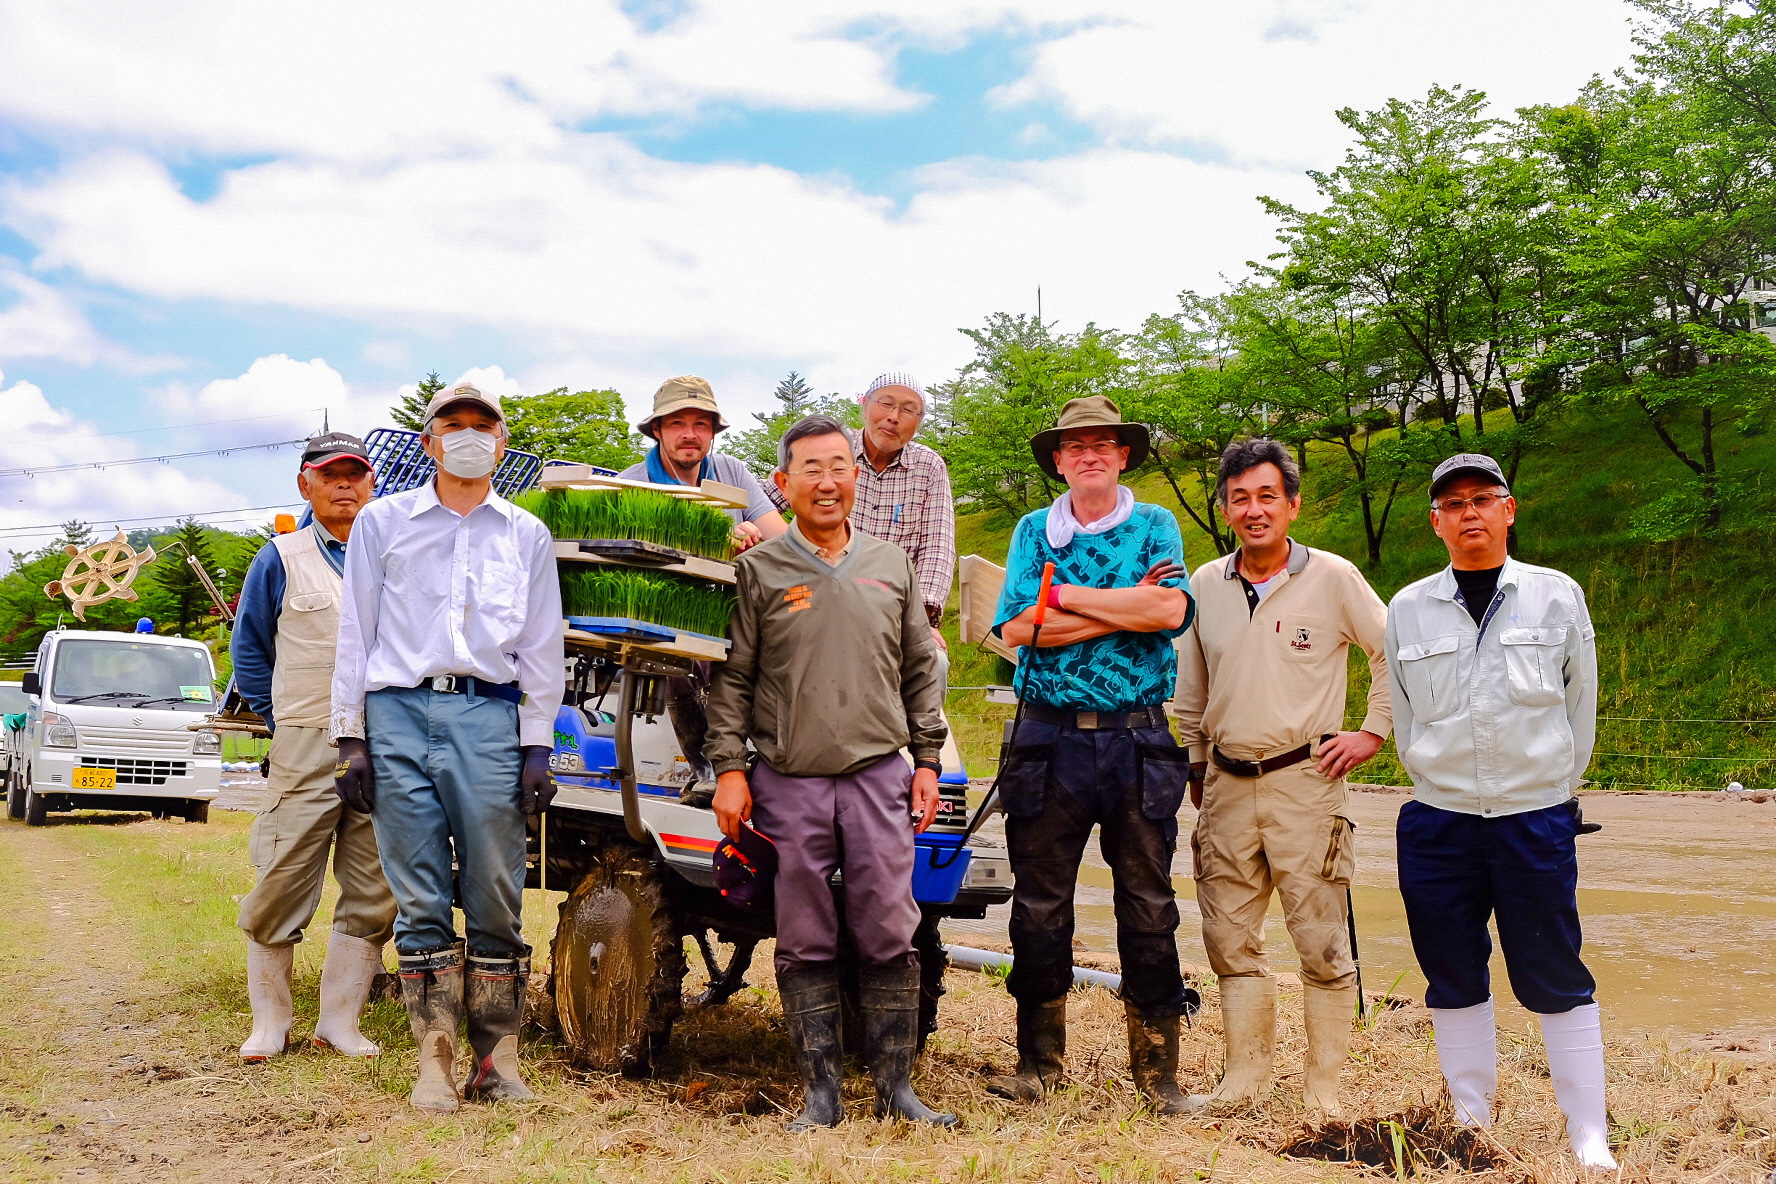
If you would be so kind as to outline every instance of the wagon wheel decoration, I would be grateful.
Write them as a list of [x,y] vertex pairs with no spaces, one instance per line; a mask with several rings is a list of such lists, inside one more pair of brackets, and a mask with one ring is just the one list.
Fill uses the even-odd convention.
[[44,591],[51,598],[66,595],[76,618],[84,621],[86,608],[113,599],[135,601],[139,595],[130,587],[142,566],[155,560],[157,556],[151,545],[138,553],[129,543],[120,528],[114,539],[93,544],[83,549],[72,544],[63,548],[71,558],[60,579],[46,583]]

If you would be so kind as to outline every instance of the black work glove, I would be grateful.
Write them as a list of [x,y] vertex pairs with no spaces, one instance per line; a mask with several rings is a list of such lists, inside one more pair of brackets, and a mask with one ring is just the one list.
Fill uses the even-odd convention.
[[537,745],[522,746],[522,766],[519,780],[521,809],[525,815],[536,815],[547,809],[554,797],[557,789],[549,765],[550,747]]
[[337,741],[339,760],[334,773],[336,794],[347,807],[360,814],[371,814],[374,800],[374,784],[366,740],[359,738],[342,737]]

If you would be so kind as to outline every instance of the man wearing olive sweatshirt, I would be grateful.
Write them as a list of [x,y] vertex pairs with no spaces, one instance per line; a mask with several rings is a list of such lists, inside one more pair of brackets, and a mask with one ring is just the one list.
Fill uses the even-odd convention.
[[[775,970],[805,1089],[805,1106],[789,1128],[795,1133],[841,1121],[837,907],[828,885],[834,871],[843,868],[845,910],[861,963],[861,998],[878,1115],[949,1126],[957,1119],[923,1106],[908,1082],[916,1041],[920,970],[912,939],[920,917],[911,889],[915,833],[930,825],[937,810],[939,757],[945,734],[937,657],[912,562],[900,548],[850,528],[858,472],[850,442],[836,420],[813,415],[792,426],[781,440],[775,481],[796,515],[790,530],[740,555],[731,652],[714,674],[706,750],[718,775],[714,807],[723,832],[735,839],[748,821],[777,845]],[[910,774],[901,749],[910,749],[915,764]],[[749,773],[747,739],[758,753]]]

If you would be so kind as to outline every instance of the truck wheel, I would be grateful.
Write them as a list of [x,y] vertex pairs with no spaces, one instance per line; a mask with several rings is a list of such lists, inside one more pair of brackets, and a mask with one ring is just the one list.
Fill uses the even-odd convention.
[[183,818],[189,823],[208,823],[210,802],[203,800],[191,799],[187,801],[183,811]]
[[684,928],[666,898],[665,874],[656,861],[630,843],[611,841],[599,852],[596,863],[562,904],[552,950],[552,981],[560,1030],[577,1063],[593,1070],[618,1071],[633,1077],[650,1075],[683,1008],[682,991],[687,968],[683,942]]
[[25,815],[25,791],[17,770],[9,770],[7,777],[7,807],[9,816],[14,819],[22,819]]
[[44,795],[39,794],[27,784],[25,795],[24,820],[28,826],[41,826],[46,823],[48,808]]

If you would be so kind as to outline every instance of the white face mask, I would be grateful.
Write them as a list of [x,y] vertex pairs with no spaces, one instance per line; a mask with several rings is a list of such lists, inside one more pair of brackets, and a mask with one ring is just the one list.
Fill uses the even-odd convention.
[[443,453],[441,465],[444,470],[454,476],[465,479],[487,477],[495,469],[498,438],[497,434],[471,429],[463,429],[439,436]]

